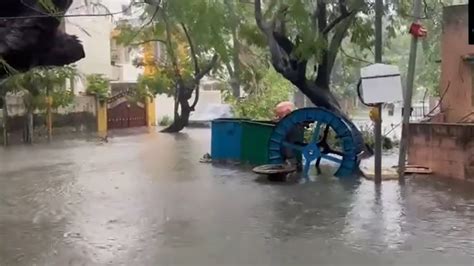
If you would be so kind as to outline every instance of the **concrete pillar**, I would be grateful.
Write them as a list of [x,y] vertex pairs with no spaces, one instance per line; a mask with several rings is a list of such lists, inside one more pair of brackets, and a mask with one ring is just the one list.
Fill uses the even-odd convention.
[[96,114],[97,120],[97,128],[98,136],[103,138],[107,136],[108,127],[107,126],[107,103],[105,102],[100,102],[97,98],[96,102],[96,106],[97,110]]
[[149,127],[153,127],[157,125],[156,120],[156,116],[155,101],[154,97],[147,97],[146,102],[146,112],[147,118],[146,116],[147,122],[147,126]]

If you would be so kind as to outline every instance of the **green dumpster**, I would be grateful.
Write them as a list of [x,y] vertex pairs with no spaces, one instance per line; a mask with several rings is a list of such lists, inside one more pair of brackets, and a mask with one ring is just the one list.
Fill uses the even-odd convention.
[[268,144],[273,130],[275,125],[274,122],[268,121],[242,121],[241,158],[241,162],[256,165],[262,165],[268,163]]

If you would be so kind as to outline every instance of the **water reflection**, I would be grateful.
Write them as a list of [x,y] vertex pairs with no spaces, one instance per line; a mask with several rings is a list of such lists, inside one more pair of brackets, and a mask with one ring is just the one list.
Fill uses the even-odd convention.
[[209,150],[209,130],[198,130],[190,133],[188,138],[178,140],[172,135],[160,134],[124,137],[111,140],[108,144],[99,145],[79,143],[75,146],[48,148],[18,149],[0,153],[0,265],[113,265],[266,265],[417,265],[421,261],[426,264],[448,265],[449,263],[471,265],[474,254],[474,189],[464,183],[460,186],[431,179],[409,179],[404,187],[395,182],[384,182],[379,188],[367,180],[341,179],[325,176],[318,177],[315,182],[303,185],[291,184],[257,183],[251,169],[199,163],[199,158]]
[[[15,170],[14,163],[5,165],[5,169],[0,167],[0,265],[30,265],[47,261],[59,252],[60,246],[58,239],[69,221],[68,213],[71,209],[70,201],[65,200],[74,182],[74,174],[70,171],[71,163],[65,162],[57,164],[51,162],[42,166],[27,160],[21,160],[22,157],[9,157],[5,156],[3,162],[16,162],[21,161],[25,167],[22,171]],[[40,163],[44,160],[37,158]]]
[[407,236],[403,229],[405,223],[404,204],[404,199],[401,194],[400,186],[395,182],[385,182],[380,186],[375,186],[370,182],[364,182],[364,185],[360,186],[352,198],[350,210],[345,218],[345,226],[343,232],[344,239],[354,247],[361,246],[361,242],[365,246],[382,249],[390,248],[392,249],[400,247],[404,242]]
[[342,180],[327,176],[316,177],[316,181],[304,185],[282,186],[274,187],[278,188],[276,198],[272,208],[272,212],[270,233],[272,237],[280,241],[285,241],[294,240],[299,238],[306,239],[310,239],[316,237],[323,237],[329,239],[339,239],[340,233],[344,228],[344,218],[350,210],[352,194],[357,191],[360,184],[359,180],[353,179]]

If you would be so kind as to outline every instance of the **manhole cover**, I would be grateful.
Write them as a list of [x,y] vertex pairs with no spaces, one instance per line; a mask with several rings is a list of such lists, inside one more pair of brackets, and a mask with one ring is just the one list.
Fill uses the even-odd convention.
[[286,174],[297,171],[296,170],[296,166],[285,164],[270,164],[266,165],[263,165],[253,168],[253,172],[257,173],[258,174],[270,175],[275,174]]

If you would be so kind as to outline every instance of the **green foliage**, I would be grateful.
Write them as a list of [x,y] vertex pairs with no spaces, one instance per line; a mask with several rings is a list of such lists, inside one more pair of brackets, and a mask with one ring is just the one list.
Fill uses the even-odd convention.
[[249,93],[244,99],[237,99],[230,95],[230,93],[226,93],[225,101],[232,105],[236,117],[253,119],[258,120],[272,120],[274,117],[274,109],[278,103],[288,100],[293,87],[290,83],[277,73],[272,68],[268,68],[263,78],[259,83],[257,88]]
[[110,84],[108,80],[101,74],[91,74],[86,76],[87,86],[86,91],[88,94],[95,95],[99,100],[100,101],[105,101],[109,96],[109,90]]
[[[228,83],[236,78],[232,72],[236,68],[232,56],[236,49],[232,41],[232,33],[235,29],[240,43],[238,62],[241,70],[238,77],[241,87],[250,96],[239,105],[244,106],[257,96],[266,73],[269,63],[268,48],[264,37],[255,24],[252,1],[212,0],[162,0],[162,12],[155,13],[155,6],[147,4],[142,18],[145,26],[134,27],[128,24],[119,25],[121,33],[116,39],[123,44],[132,44],[154,39],[165,45],[168,52],[172,49],[176,52],[180,44],[184,44],[185,52],[179,60],[180,72],[186,81],[193,77],[193,65],[189,51],[190,47],[182,28],[181,23],[186,26],[193,40],[198,60],[202,62],[209,58],[209,53],[216,52],[220,55],[220,65],[212,75]],[[366,0],[347,1],[348,11],[355,10],[357,14],[352,21],[337,57],[331,77],[331,90],[340,98],[356,98],[356,87],[360,68],[373,62],[374,32],[374,2]],[[264,15],[266,19],[279,17],[285,9],[285,32],[289,39],[299,43],[296,53],[301,57],[309,60],[307,76],[314,80],[322,49],[329,48],[332,36],[338,31],[338,26],[331,30],[328,41],[318,31],[314,16],[317,0],[269,0],[264,2],[266,9]],[[440,74],[440,65],[436,61],[440,59],[441,10],[443,5],[451,3],[453,0],[426,0],[426,18],[422,22],[429,32],[428,37],[421,42],[415,84],[422,92],[426,87],[431,94],[437,94]],[[399,65],[403,80],[407,69],[410,35],[406,32],[413,19],[411,15],[413,2],[406,0],[384,2],[384,62]],[[152,77],[140,77],[141,89],[149,88],[150,93],[161,93],[173,96],[176,78],[172,63],[169,57],[162,62],[155,62],[159,71]],[[334,20],[341,14],[337,1],[326,1],[328,23]],[[167,43],[166,29],[164,21],[164,14],[170,23],[172,39]]]
[[[375,137],[373,128],[370,126],[364,126],[359,130],[362,134],[365,143],[374,150],[375,142]],[[343,145],[340,138],[337,138],[335,132],[330,128],[328,135],[326,140],[330,147],[336,150],[342,151]],[[394,148],[397,142],[386,136],[383,136],[382,145],[383,150],[390,150]],[[305,127],[304,138],[305,142],[310,143],[308,142],[312,141],[314,129],[314,124],[310,124],[306,129]],[[323,130],[325,126],[321,129]]]
[[6,60],[1,57],[0,58],[0,68],[3,68],[6,74],[10,76],[11,76],[18,73],[18,71],[9,64],[6,61]]
[[223,59],[228,57],[227,47],[228,35],[223,27],[227,22],[222,14],[224,5],[218,1],[197,0],[193,1],[181,0],[163,0],[158,13],[154,5],[146,5],[145,12],[142,16],[144,24],[138,27],[125,23],[118,26],[119,34],[115,40],[121,45],[141,45],[151,42],[159,41],[161,47],[165,47],[166,58],[155,58],[156,62],[147,62],[147,57],[140,60],[140,66],[155,67],[155,73],[140,76],[138,82],[139,94],[165,94],[169,96],[174,95],[176,84],[181,82],[192,88],[194,88],[196,73],[207,65],[213,53],[218,53]]
[[154,95],[159,94],[164,94],[171,97],[174,93],[173,86],[173,80],[171,80],[169,75],[165,75],[161,73],[156,74],[151,76],[140,75],[138,79],[138,86],[139,90],[146,91]]
[[[369,126],[363,126],[360,130],[363,136],[364,140],[364,142],[368,145],[373,149],[375,148],[375,134],[373,128]],[[395,145],[395,141],[390,138],[386,136],[382,136],[382,148],[385,150],[389,150],[393,149]]]
[[[123,23],[117,27],[120,33],[115,39],[120,44],[127,45],[140,44],[152,40],[158,40],[165,45],[168,53],[172,50],[176,50],[179,44],[185,44],[187,50],[190,46],[183,30],[183,26],[186,28],[191,38],[197,56],[206,59],[210,56],[205,54],[211,51],[216,51],[224,58],[227,53],[226,41],[229,40],[225,27],[228,23],[224,14],[224,4],[220,1],[196,0],[192,1],[184,0],[163,0],[161,3],[160,12],[156,13],[155,6],[150,5],[145,8],[145,13],[141,16],[145,24],[136,27],[126,23]],[[166,27],[165,18],[170,27],[171,37],[169,41],[166,34]],[[190,62],[190,55],[187,56]]]
[[38,0],[39,5],[50,14],[54,14],[58,12],[58,10],[56,6],[53,1],[54,0]]
[[52,109],[57,109],[61,107],[66,107],[70,105],[74,102],[74,93],[70,90],[56,90],[52,92],[50,96],[52,97]]
[[47,107],[46,97],[52,97],[52,108],[55,109],[68,106],[73,102],[74,97],[73,92],[66,88],[66,82],[69,80],[74,79],[80,76],[75,66],[70,66],[49,68],[35,68],[24,73],[18,73],[11,76],[6,80],[4,86],[9,92],[16,93],[24,93],[26,102],[29,108],[43,110]]
[[158,122],[159,126],[161,126],[165,127],[171,125],[173,121],[169,116],[163,116],[161,120]]
[[[430,95],[435,96],[439,94],[439,88],[441,72],[441,66],[439,62],[441,58],[441,52],[440,48],[442,28],[442,7],[452,3],[452,0],[445,0],[441,1],[433,0],[427,0],[423,2],[424,18],[421,22],[428,31],[428,36],[420,40],[418,51],[415,81],[414,84],[417,89],[415,96],[421,97],[426,89]],[[360,24],[359,26],[352,29],[350,41],[345,41],[343,45],[334,69],[332,75],[333,90],[339,97],[354,97],[355,88],[359,75],[360,68],[370,64],[374,59],[373,53],[368,50],[361,50],[360,45],[369,47],[373,44],[363,41],[373,38],[372,33],[368,29],[373,27],[370,25]],[[402,75],[402,84],[406,84],[406,77],[411,39],[408,29],[413,20],[411,12],[413,2],[402,0],[397,4],[395,9],[389,15],[387,13],[384,21],[385,29],[384,33],[383,58],[384,63],[398,65]],[[372,13],[367,19],[368,22],[372,23],[374,19]]]
[[443,0],[439,1],[435,0],[425,0],[426,7],[424,11],[426,19],[422,21],[424,27],[426,27],[428,31],[428,36],[421,41],[421,46],[418,53],[419,57],[417,63],[417,74],[415,79],[415,83],[418,89],[421,96],[426,88],[430,94],[435,96],[439,96],[440,87],[441,67],[439,61],[441,58],[441,46],[442,24],[442,8],[446,5],[453,4],[454,0]]

